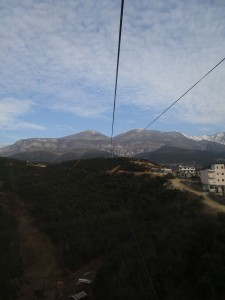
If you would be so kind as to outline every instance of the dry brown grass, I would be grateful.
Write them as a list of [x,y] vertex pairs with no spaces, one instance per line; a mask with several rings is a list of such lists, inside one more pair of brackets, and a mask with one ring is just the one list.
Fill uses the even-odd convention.
[[208,207],[206,207],[205,211],[211,213],[225,212],[225,206],[218,203],[213,200],[207,196],[207,193],[198,191],[182,183],[180,179],[176,178],[177,179],[171,179],[170,182],[170,186],[169,184],[168,188],[175,188],[183,191],[187,191],[193,193],[198,196],[202,196],[204,199],[204,204]]

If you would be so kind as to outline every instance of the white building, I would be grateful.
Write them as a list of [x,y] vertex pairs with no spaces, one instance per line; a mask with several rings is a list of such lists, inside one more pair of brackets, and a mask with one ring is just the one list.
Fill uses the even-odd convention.
[[201,170],[200,173],[201,182],[203,185],[203,189],[209,191],[222,193],[224,191],[225,185],[225,165],[223,164],[213,164],[215,165],[211,165],[211,169]]
[[196,168],[192,165],[179,165],[179,174],[182,176],[187,177],[191,177],[196,175]]
[[161,168],[160,171],[161,173],[166,174],[172,174],[173,172],[174,171],[170,168]]

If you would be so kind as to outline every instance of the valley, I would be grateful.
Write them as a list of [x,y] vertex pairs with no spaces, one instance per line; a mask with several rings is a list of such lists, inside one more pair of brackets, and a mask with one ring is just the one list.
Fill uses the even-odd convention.
[[[13,272],[7,283],[14,292],[14,299],[22,300],[35,299],[68,299],[68,296],[84,290],[92,300],[111,299],[132,299],[140,297],[144,299],[153,299],[153,291],[149,283],[133,234],[135,235],[152,279],[153,284],[159,299],[170,299],[171,297],[179,299],[220,299],[225,292],[223,283],[225,264],[225,260],[222,254],[225,246],[223,235],[225,227],[225,216],[218,207],[209,207],[210,203],[178,181],[172,180],[172,185],[166,177],[157,176],[152,172],[161,166],[144,160],[132,158],[116,158],[112,159],[102,158],[70,161],[57,164],[32,164],[8,158],[0,158],[0,179],[1,183],[0,213],[4,211],[14,219],[15,229],[19,236],[18,245],[20,249],[11,253],[22,265],[20,273]],[[85,275],[92,282],[90,286],[83,286],[79,290],[77,284]],[[0,236],[2,240],[8,226],[6,222],[0,225]],[[1,268],[6,275],[8,267],[2,260],[3,254],[0,258]],[[12,299],[10,292],[3,291],[5,300]],[[130,221],[133,229],[132,234],[130,227]],[[8,242],[9,250],[12,245]]]

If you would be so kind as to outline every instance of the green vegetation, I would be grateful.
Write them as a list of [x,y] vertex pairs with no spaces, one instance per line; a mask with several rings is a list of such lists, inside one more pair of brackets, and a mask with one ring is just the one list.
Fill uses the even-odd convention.
[[[93,296],[94,300],[107,299],[154,299],[153,291],[147,275],[135,241],[132,236],[133,230],[139,243],[153,282],[158,298],[171,300],[180,299],[223,299],[225,291],[224,279],[225,275],[225,215],[210,216],[203,213],[203,205],[200,199],[193,195],[175,190],[167,190],[165,184],[167,179],[154,177],[146,174],[137,174],[133,172],[144,171],[144,166],[140,165],[129,159],[98,159],[67,162],[56,165],[49,165],[45,168],[28,166],[24,163],[19,166],[9,164],[1,169],[1,175],[4,182],[4,190],[16,192],[23,200],[27,202],[38,219],[40,228],[48,233],[62,257],[64,266],[70,269],[74,269],[96,257],[104,257],[104,263],[97,275],[93,288]],[[121,170],[129,172],[110,173],[117,165]]]
[[9,299],[13,299],[16,295],[17,289],[18,288],[16,279],[21,275],[22,271],[22,266],[20,257],[19,244],[19,240],[17,232],[14,218],[10,215],[6,209],[0,207],[0,267],[0,298],[5,300]]
[[210,198],[222,205],[225,205],[225,195],[220,195],[210,192],[208,193],[210,194],[208,194]]

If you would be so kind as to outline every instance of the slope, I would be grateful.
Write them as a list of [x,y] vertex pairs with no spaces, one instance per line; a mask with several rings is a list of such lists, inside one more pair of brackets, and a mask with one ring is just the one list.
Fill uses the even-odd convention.
[[190,193],[177,190],[167,190],[167,179],[153,176],[150,169],[155,166],[136,159],[120,158],[118,159],[97,159],[66,162],[60,164],[48,165],[44,168],[25,164],[20,162],[4,160],[7,164],[0,169],[1,179],[4,183],[4,189],[18,194],[30,209],[44,232],[48,235],[58,254],[62,254],[63,264],[70,272],[74,272],[84,264],[87,264],[94,259],[105,258],[103,263],[98,272],[91,292],[91,299],[99,300],[104,299],[152,299],[152,290],[136,245],[131,232],[128,220],[131,220],[133,229],[145,259],[145,263],[151,274],[152,281],[159,299],[183,299],[187,300],[196,299],[222,299],[225,292],[224,280],[225,272],[224,241],[225,219],[224,214],[212,215],[206,214],[201,198]]

